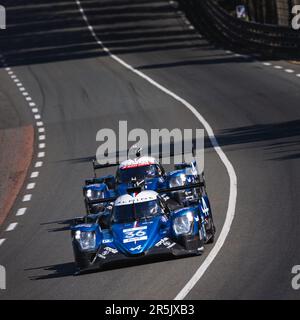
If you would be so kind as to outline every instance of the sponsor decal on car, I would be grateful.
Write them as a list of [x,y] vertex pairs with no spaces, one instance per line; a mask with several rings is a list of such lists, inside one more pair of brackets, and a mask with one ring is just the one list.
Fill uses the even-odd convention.
[[132,248],[130,248],[130,252],[131,251],[141,250],[142,248],[142,247],[140,244],[139,246]]

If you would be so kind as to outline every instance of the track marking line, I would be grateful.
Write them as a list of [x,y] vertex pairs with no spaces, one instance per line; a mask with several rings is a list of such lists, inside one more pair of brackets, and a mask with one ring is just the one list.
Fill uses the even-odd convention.
[[17,214],[16,212],[16,216],[20,216],[24,215],[27,209],[28,208],[23,207],[25,208],[22,208],[18,209]]
[[291,69],[285,69],[284,71],[288,73],[294,73],[295,71]]
[[[196,108],[187,101],[160,84],[142,72],[136,69],[117,56],[111,53],[109,49],[101,42],[97,35],[94,37],[96,41],[101,47],[103,51],[107,52],[110,57],[124,67],[140,77],[180,103],[193,113],[196,118],[200,121],[207,132],[211,143],[214,149],[226,168],[230,179],[229,198],[225,221],[219,236],[214,246],[204,261],[199,267],[192,277],[177,295],[174,299],[179,300],[184,299],[201,278],[215,258],[223,246],[228,235],[234,218],[237,198],[237,177],[234,168],[221,147],[220,147],[213,130],[209,123],[205,119],[197,110]],[[80,0],[75,0],[85,22],[86,20],[87,27],[91,26],[83,9]]]
[[22,201],[24,202],[27,202],[31,200],[32,196],[32,194],[27,194],[25,195],[24,196]]
[[272,64],[268,62],[263,62],[262,64],[265,66],[271,66]]
[[300,77],[300,74],[295,75],[298,77]]
[[280,70],[284,68],[281,66],[277,65],[275,66],[274,67],[274,68]]
[[[34,114],[34,118],[38,120],[42,117],[38,114],[38,109],[29,94],[26,90],[22,83],[17,77],[14,72],[7,64],[3,55],[0,53],[2,64],[10,77],[13,81],[25,99],[28,103],[29,107],[31,107]],[[16,216],[23,216],[28,208],[25,207],[17,209]],[[13,222],[7,227],[6,231],[11,231],[15,229],[18,224],[17,222]],[[24,194],[22,201],[27,202],[32,199],[32,194]],[[29,182],[26,187],[27,190],[31,190],[35,188],[36,184],[35,182]],[[36,178],[40,175],[38,171],[33,171],[30,176],[31,179]],[[42,160],[35,163],[35,167],[41,167],[43,164]],[[43,121],[36,121],[36,127],[43,126]],[[40,152],[36,157],[40,158],[45,156],[45,152]],[[46,128],[39,128],[37,132],[44,132]],[[0,244],[1,246],[6,239],[0,239]],[[44,145],[43,147],[45,147],[45,143]],[[40,146],[41,148],[41,143]]]
[[5,231],[8,232],[12,231],[17,227],[18,223],[16,222],[12,223],[10,223],[8,227],[7,227]]
[[38,148],[42,149],[45,148],[46,144],[44,143],[40,143],[38,146]]
[[37,161],[35,164],[36,169],[38,167],[42,167],[43,166],[43,162],[41,161]]
[[35,188],[36,183],[32,183],[34,182],[30,183],[29,183],[26,188],[27,190],[31,190]]
[[45,140],[46,136],[44,135],[39,135],[38,139],[42,141],[43,140]]
[[39,176],[39,172],[37,171],[35,171],[31,173],[30,178],[37,178]]

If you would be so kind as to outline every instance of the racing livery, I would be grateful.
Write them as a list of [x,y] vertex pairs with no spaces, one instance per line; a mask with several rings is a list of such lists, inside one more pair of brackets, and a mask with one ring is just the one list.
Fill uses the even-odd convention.
[[104,216],[108,217],[108,223],[104,226],[100,223],[103,213],[91,214],[81,220],[77,219],[75,225],[71,227],[72,241],[76,265],[79,273],[86,270],[101,268],[105,265],[113,262],[139,259],[155,255],[171,255],[175,256],[186,255],[198,255],[202,253],[204,243],[209,241],[214,233],[214,229],[207,230],[208,218],[207,214],[209,206],[208,198],[202,198],[195,201],[188,206],[184,206],[180,203],[174,204],[174,200],[166,196],[167,193],[186,189],[199,188],[202,184],[198,183],[185,187],[179,187],[158,190],[158,192],[151,190],[128,189],[128,193],[116,197],[115,201],[111,202],[111,198],[97,200],[101,203],[110,202],[110,206],[106,206]]

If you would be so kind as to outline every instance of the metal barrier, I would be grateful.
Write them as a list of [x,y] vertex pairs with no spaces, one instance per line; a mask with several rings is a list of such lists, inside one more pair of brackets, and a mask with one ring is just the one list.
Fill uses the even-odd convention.
[[199,28],[201,32],[213,40],[237,46],[248,51],[253,51],[272,56],[300,57],[300,31],[291,28],[273,25],[268,25],[245,21],[232,16],[214,0],[179,0],[180,6],[194,25]]

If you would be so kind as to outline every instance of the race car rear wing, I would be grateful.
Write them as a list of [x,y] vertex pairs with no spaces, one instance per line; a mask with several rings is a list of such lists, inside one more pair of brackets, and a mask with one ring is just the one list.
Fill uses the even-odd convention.
[[119,165],[118,161],[117,163],[110,163],[102,164],[98,164],[94,158],[92,161],[92,162],[94,173],[95,179],[96,177],[96,170],[104,169],[106,168],[118,166]]
[[[170,143],[169,149],[170,147],[169,153],[168,153],[164,155],[162,151],[164,146],[165,145],[161,144],[154,146],[155,145],[148,146],[147,150],[146,150],[149,155],[157,157],[161,160],[165,156],[170,157],[174,157],[177,155],[181,155],[184,153],[175,153],[175,147],[174,143]],[[102,169],[118,166],[120,165],[121,161],[118,161],[114,163],[110,163],[108,162],[104,164],[98,164],[95,158],[94,160],[93,158],[92,162],[94,173],[95,179],[96,177],[96,171]],[[134,154],[137,158],[141,156],[143,148],[141,147],[136,147],[134,150]],[[193,139],[192,144],[192,148],[191,152],[194,158],[195,158],[196,153],[195,146],[195,142]],[[117,158],[115,159],[120,159],[120,155],[121,153],[122,152],[118,151],[113,155]],[[127,156],[131,150],[129,148],[126,152]],[[157,154],[153,153],[153,149],[157,149]],[[183,164],[181,164],[181,169],[184,169]],[[124,153],[123,151],[122,154]]]
[[[190,185],[181,186],[170,188],[166,188],[157,190],[156,192],[162,194],[191,189],[200,188],[205,186],[206,185],[202,182],[198,182],[200,183],[188,184]],[[113,197],[105,198],[93,200],[88,200],[89,205],[90,204],[94,204],[107,203],[113,202],[119,197],[117,196]],[[129,193],[136,192],[140,192],[142,191],[142,187],[133,187],[135,188],[130,188],[127,190]]]
[[183,186],[174,187],[170,188],[159,189],[155,192],[162,193],[168,193],[176,191],[181,191],[189,189],[200,188],[205,186],[205,183],[203,182],[198,182],[200,183],[195,183]]

